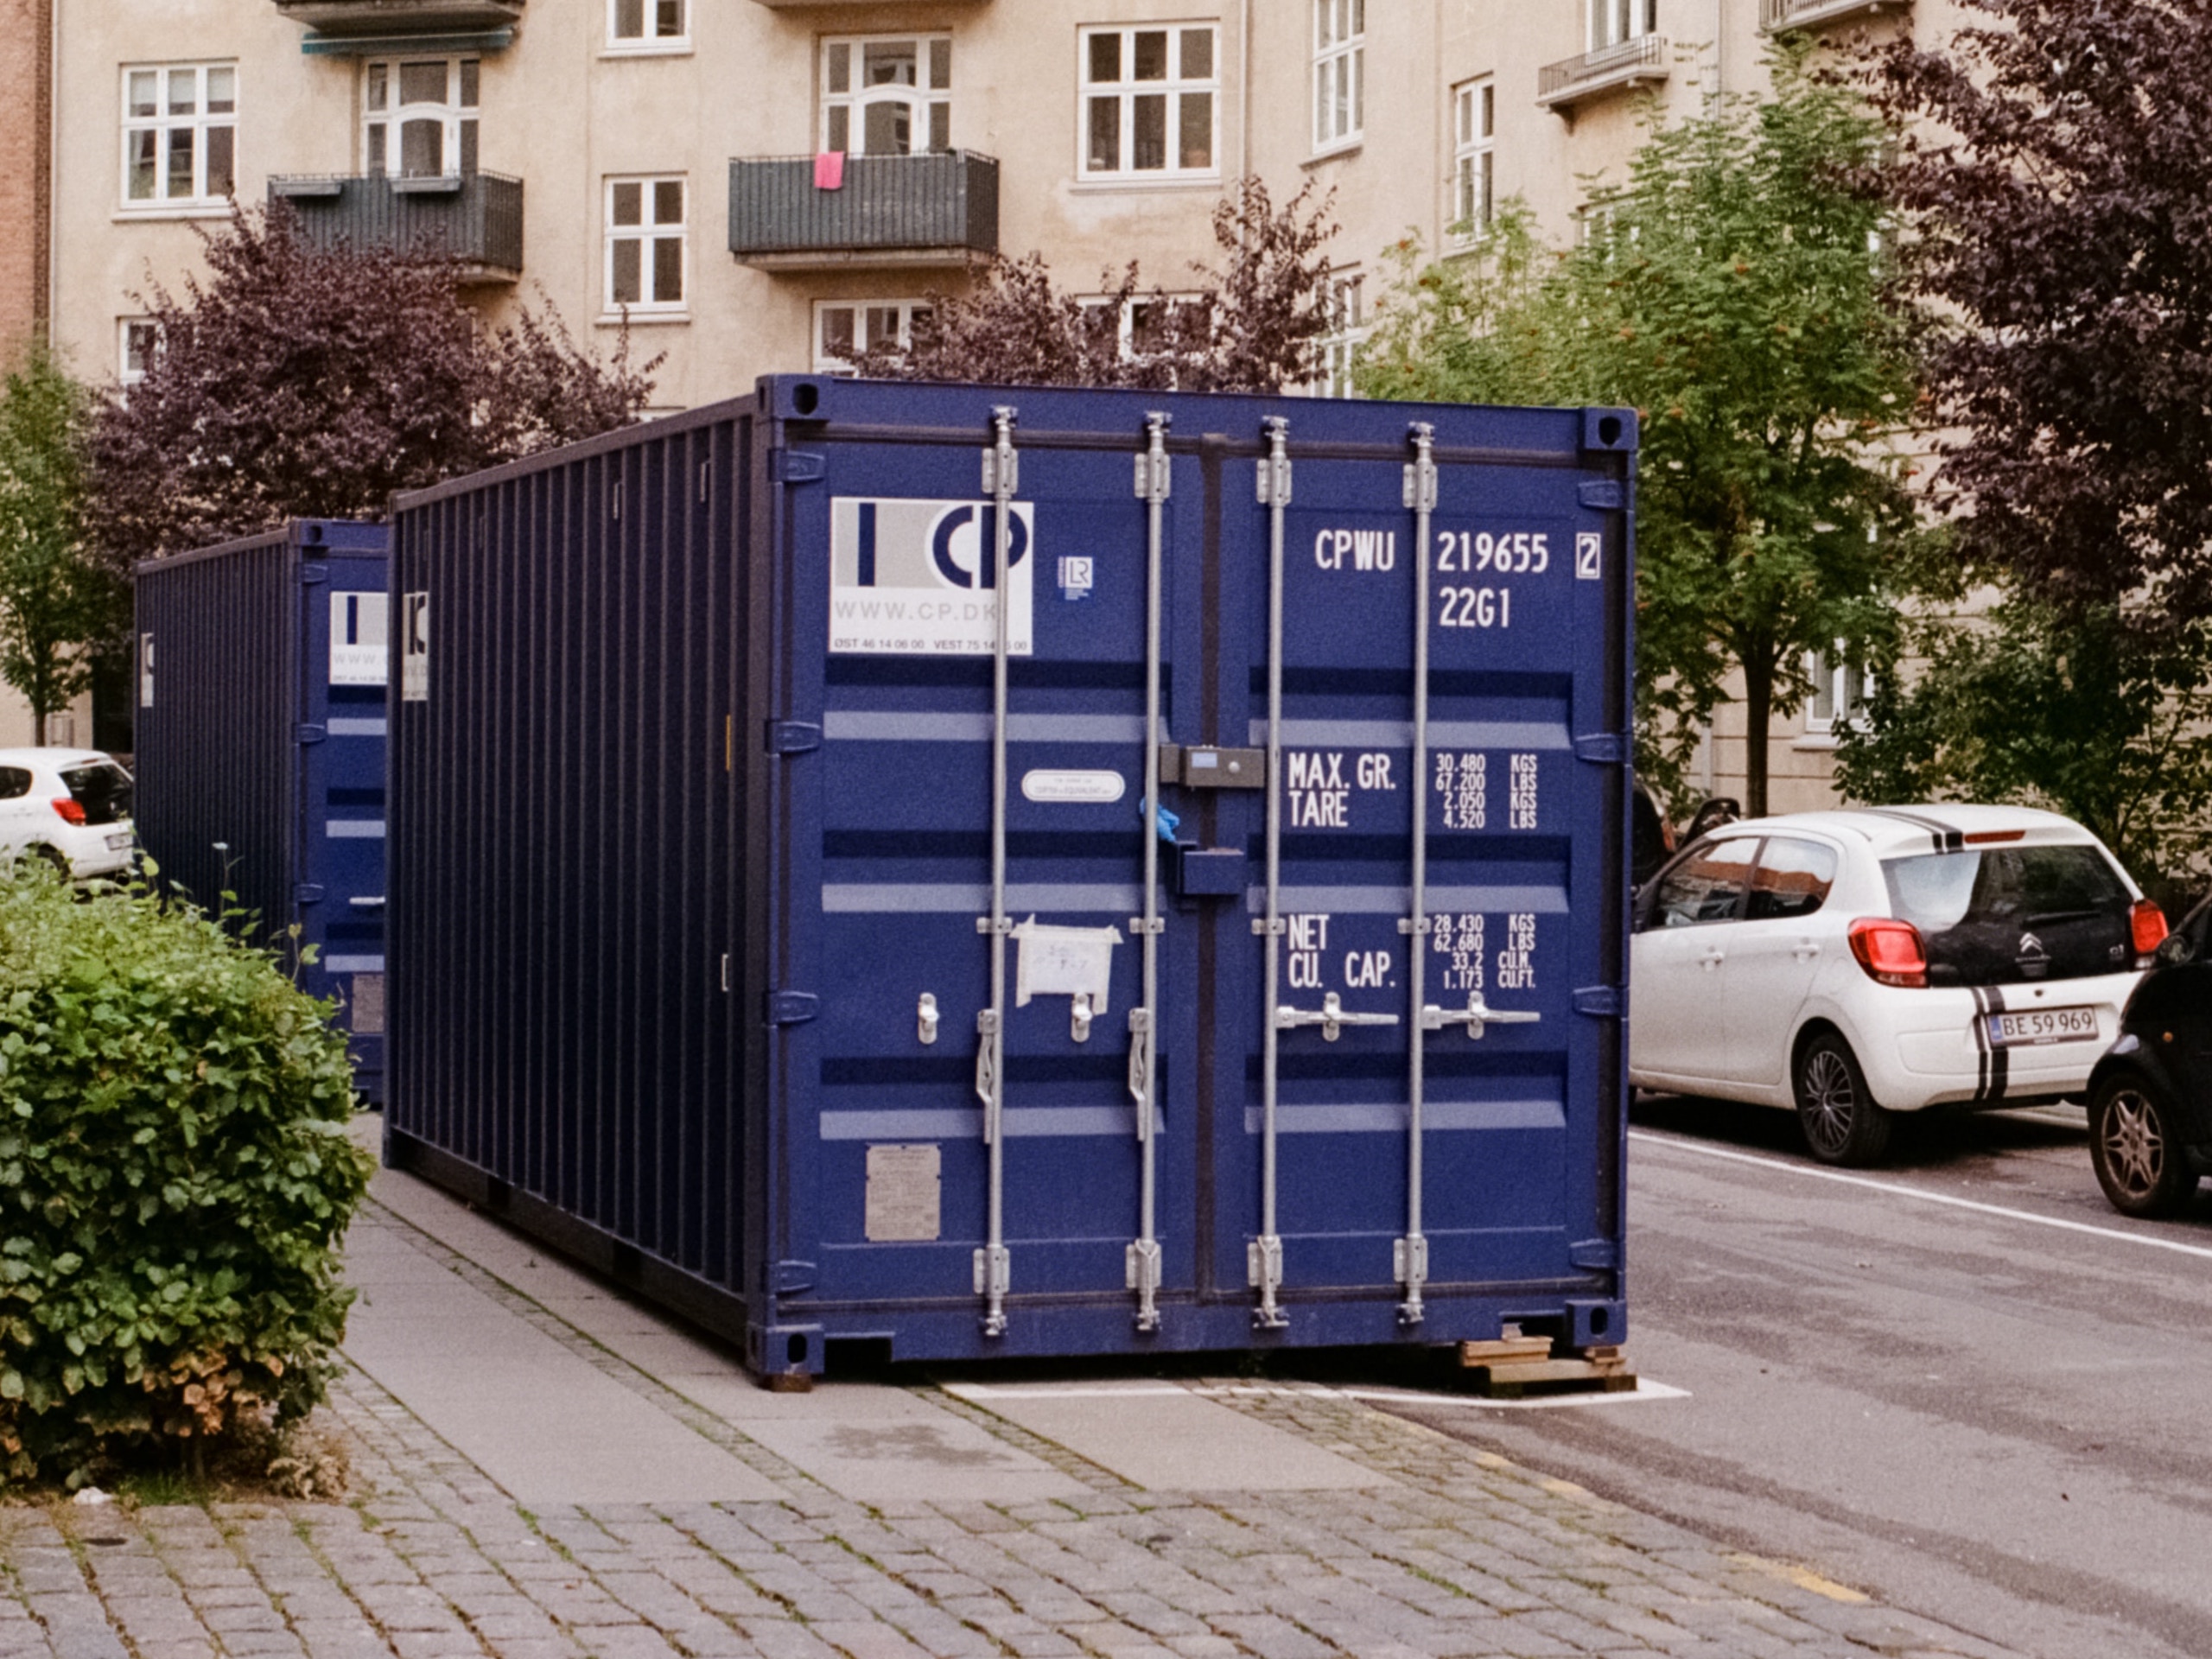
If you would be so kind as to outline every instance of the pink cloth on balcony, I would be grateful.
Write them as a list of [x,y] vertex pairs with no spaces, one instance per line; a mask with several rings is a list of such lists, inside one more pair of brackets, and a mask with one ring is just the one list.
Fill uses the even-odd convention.
[[817,190],[834,191],[842,188],[846,156],[842,151],[825,151],[817,153],[814,162],[814,185]]

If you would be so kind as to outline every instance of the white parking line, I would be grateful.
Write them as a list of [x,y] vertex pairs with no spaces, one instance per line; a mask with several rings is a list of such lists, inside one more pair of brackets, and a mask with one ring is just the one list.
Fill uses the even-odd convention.
[[2212,1260],[2212,1248],[2043,1215],[1802,1164],[1732,1151],[1649,1131],[1630,1130],[1630,1139],[1708,1157],[1847,1185],[2022,1222]]
[[1404,1389],[1344,1387],[1306,1383],[1227,1385],[1141,1383],[1121,1385],[944,1383],[944,1391],[985,1406],[992,1400],[1135,1398],[1164,1395],[1298,1397],[1509,1409],[1547,1408],[1690,1397],[1688,1391],[1642,1377],[1636,1390],[1548,1395],[1506,1399]]

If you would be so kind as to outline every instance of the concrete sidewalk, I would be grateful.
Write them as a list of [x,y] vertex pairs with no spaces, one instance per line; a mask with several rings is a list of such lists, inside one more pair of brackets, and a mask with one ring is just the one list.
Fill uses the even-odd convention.
[[[218,1655],[446,1656],[766,1656],[777,1659],[983,1659],[983,1656],[1298,1659],[1576,1655],[2004,1655],[1962,1631],[1870,1601],[1808,1569],[1738,1554],[1320,1387],[1167,1382],[897,1388],[833,1382],[804,1396],[755,1389],[730,1355],[412,1179],[382,1171],[348,1242],[358,1305],[330,1414],[350,1438],[356,1486],[351,1503],[0,1511],[0,1657],[186,1659]],[[1586,1408],[1663,1411],[1658,1402]]]

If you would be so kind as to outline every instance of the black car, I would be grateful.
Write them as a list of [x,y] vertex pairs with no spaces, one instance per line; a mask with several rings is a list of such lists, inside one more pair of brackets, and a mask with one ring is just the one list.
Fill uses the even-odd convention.
[[2212,1171],[2212,899],[2196,907],[2157,948],[2154,963],[2137,986],[2122,1013],[2120,1036],[2090,1075],[2089,1116],[2092,1157],[2098,1179],[2111,1204],[2122,1213],[2140,1217],[2171,1216],[2187,1205],[2202,1176]]

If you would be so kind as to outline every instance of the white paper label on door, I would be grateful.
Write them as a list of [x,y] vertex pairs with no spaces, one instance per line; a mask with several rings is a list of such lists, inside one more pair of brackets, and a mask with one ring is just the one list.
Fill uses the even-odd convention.
[[388,677],[388,594],[372,591],[334,591],[331,594],[329,683],[335,685],[385,686]]
[[[995,650],[998,596],[995,592],[996,512],[995,503],[930,499],[836,498],[831,500],[831,584],[828,645],[830,652],[867,654],[989,654]],[[1015,503],[1009,523],[1006,593],[1009,654],[1027,657],[1032,651],[1033,573],[1037,562],[1033,504]]]
[[1035,995],[1087,996],[1092,1015],[1106,1012],[1110,985],[1112,953],[1122,937],[1114,925],[1090,928],[1039,925],[1033,918],[1011,930],[1018,947],[1016,1006],[1027,1006]]

